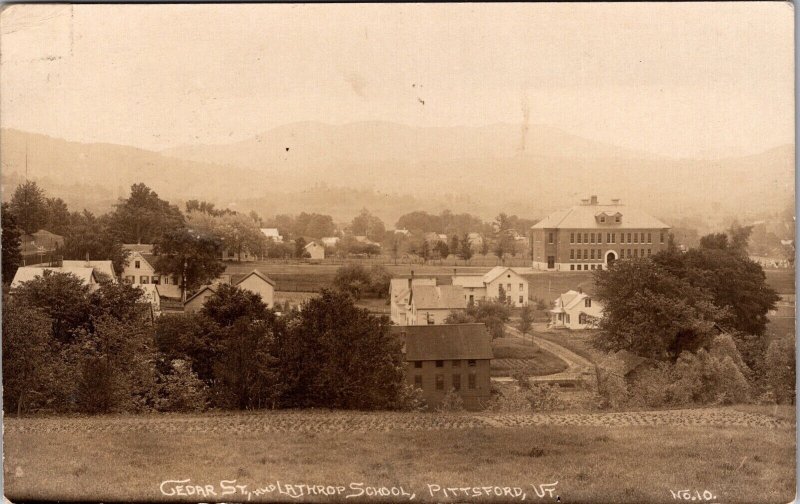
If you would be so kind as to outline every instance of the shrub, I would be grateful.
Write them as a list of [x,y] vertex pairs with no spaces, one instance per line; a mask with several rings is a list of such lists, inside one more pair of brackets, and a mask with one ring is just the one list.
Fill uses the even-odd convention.
[[629,392],[628,401],[638,406],[657,407],[661,407],[672,400],[667,394],[668,388],[672,381],[671,370],[671,365],[667,363],[660,363],[656,366],[651,368],[643,369],[629,387]]
[[750,386],[745,378],[730,356],[725,356],[721,359],[703,350],[693,353],[683,352],[672,369],[673,381],[667,388],[667,392],[673,404],[682,404],[691,403],[702,404],[744,402],[749,400],[751,393]]
[[160,393],[160,400],[157,408],[162,411],[177,411],[181,412],[194,411],[204,411],[208,406],[208,388],[192,370],[190,362],[178,358],[170,362],[170,373],[161,376]]
[[766,390],[771,393],[777,403],[794,403],[795,391],[795,375],[796,371],[795,352],[794,346],[792,341],[788,339],[773,340],[768,347],[764,359],[764,377]]
[[530,408],[534,411],[551,411],[563,408],[563,403],[560,396],[558,385],[552,384],[537,383],[531,386],[527,394],[527,398],[530,404]]
[[428,406],[423,396],[423,390],[412,385],[406,385],[398,396],[397,403],[394,408],[401,411],[422,412],[427,410]]
[[493,389],[493,397],[486,410],[497,412],[529,412],[531,409],[531,405],[525,392],[517,387],[513,386],[506,386],[501,389]]
[[464,403],[462,397],[452,387],[445,395],[441,402],[436,409],[437,412],[457,412],[464,411]]

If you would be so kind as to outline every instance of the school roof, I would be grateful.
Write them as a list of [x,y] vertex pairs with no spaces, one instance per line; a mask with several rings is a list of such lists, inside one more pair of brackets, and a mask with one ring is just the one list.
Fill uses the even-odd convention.
[[[666,229],[670,226],[642,211],[622,204],[582,204],[554,212],[541,221],[531,227],[534,229],[606,229],[610,230],[623,228]],[[620,224],[614,223],[612,217],[620,214],[621,220]],[[604,224],[600,222],[599,216],[609,217]]]
[[91,267],[97,272],[107,275],[113,279],[117,277],[114,270],[112,261],[108,260],[92,260],[88,261],[84,260],[62,260],[62,267]]
[[88,267],[52,267],[30,266],[24,266],[18,268],[10,287],[14,288],[18,287],[21,283],[35,279],[35,278],[44,276],[44,271],[50,271],[60,273],[72,274],[80,279],[84,285],[88,285],[96,281],[96,277],[94,272],[94,268]]
[[491,339],[484,324],[480,323],[462,324],[425,325],[409,326],[390,326],[390,334],[403,340],[406,360],[411,361],[427,360],[476,359],[489,359],[493,358]]
[[435,286],[429,285],[412,286],[412,303],[419,309],[451,309],[466,308],[466,302],[463,287],[452,285]]

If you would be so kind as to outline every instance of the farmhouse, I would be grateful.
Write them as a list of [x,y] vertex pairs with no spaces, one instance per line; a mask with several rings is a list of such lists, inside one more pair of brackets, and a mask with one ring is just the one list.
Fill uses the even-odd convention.
[[666,248],[667,236],[670,226],[639,210],[622,205],[618,199],[613,199],[611,204],[599,204],[596,195],[584,200],[581,204],[552,214],[531,227],[533,268],[560,271],[572,271],[605,269],[616,260],[626,258],[647,257]]
[[48,252],[53,251],[64,244],[64,239],[62,236],[55,234],[43,229],[41,229],[31,234],[25,234],[20,237],[21,243],[20,251],[24,254],[36,252]]
[[395,277],[390,280],[390,301],[391,319],[394,324],[399,325],[406,325],[408,316],[407,312],[409,308],[410,295],[412,287],[425,285],[430,286],[436,286],[438,281],[433,277],[416,277],[412,275],[409,277]]
[[71,274],[77,277],[84,285],[88,285],[92,291],[98,288],[99,284],[98,275],[93,267],[62,267],[30,266],[24,266],[18,268],[12,281],[10,287],[12,291],[23,283],[34,279],[38,277],[44,277],[47,273],[45,272],[62,273]]
[[134,285],[143,285],[150,284],[159,285],[159,294],[163,297],[178,299],[182,298],[181,287],[181,275],[162,275],[157,273],[154,266],[155,262],[155,256],[152,250],[153,246],[148,244],[124,244],[123,249],[130,251],[130,253],[121,277],[124,282]]
[[430,408],[434,408],[439,405],[447,392],[453,390],[461,396],[467,409],[474,410],[482,409],[490,399],[490,365],[492,357],[491,339],[483,323],[468,324],[426,325],[394,326],[390,327],[390,334],[401,339],[403,343],[403,352],[406,363],[406,377],[407,383],[423,391],[423,396]]
[[407,302],[406,319],[406,325],[443,324],[449,315],[455,312],[466,312],[466,302],[462,286],[446,285],[439,286],[421,285],[411,288]]
[[308,253],[310,258],[317,260],[325,258],[325,248],[322,244],[312,241],[304,247],[304,251]]
[[500,299],[502,294],[506,302],[518,307],[524,306],[528,304],[529,285],[527,280],[511,268],[498,266],[483,275],[458,275],[454,272],[451,284],[463,287],[466,302],[470,303],[490,299]]
[[279,233],[278,228],[260,228],[261,233],[268,239],[269,239],[276,243],[283,243],[283,237]]
[[564,328],[578,330],[592,328],[596,327],[596,323],[603,315],[603,306],[590,295],[581,291],[570,290],[560,295],[554,302],[554,308],[550,310],[550,327],[557,328]]
[[275,282],[263,273],[257,270],[253,270],[245,275],[224,275],[210,285],[204,286],[184,302],[184,312],[195,313],[201,310],[206,300],[216,293],[218,286],[222,284],[230,284],[259,295],[265,305],[269,308],[274,308],[274,300]]

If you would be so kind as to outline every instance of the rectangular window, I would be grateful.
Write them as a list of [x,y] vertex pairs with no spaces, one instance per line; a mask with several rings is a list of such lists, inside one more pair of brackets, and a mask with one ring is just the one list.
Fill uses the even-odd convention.
[[615,218],[615,222],[617,222],[617,223],[621,222],[621,218],[620,216],[616,216]]
[[438,373],[435,377],[436,390],[444,391],[444,375]]
[[126,276],[125,279],[126,283],[130,284],[134,284],[135,282],[135,276]]
[[589,243],[588,237],[589,239],[588,233],[584,233],[583,235],[584,243]]
[[506,294],[510,294],[511,288],[511,283],[508,283],[507,285]]
[[476,387],[476,374],[472,373],[468,375],[468,388],[471,389],[475,389]]
[[443,360],[437,360],[435,361],[435,365],[438,369],[439,368],[443,367]]
[[523,296],[521,294],[519,297],[519,304],[523,304],[524,300]]
[[575,270],[575,265],[573,264],[570,265],[570,270]]
[[472,359],[468,360],[468,367],[476,367],[476,360]]
[[598,233],[597,236],[597,242],[598,244],[602,244],[603,242],[602,237],[602,233]]
[[664,242],[664,234],[662,231],[660,234],[660,243],[663,244]]
[[160,278],[160,276],[153,276],[152,279],[152,283],[158,285],[161,283]]
[[549,234],[548,232],[548,242],[551,244],[555,243],[554,242],[554,233],[550,232]]
[[135,264],[135,268],[138,269],[140,268],[140,261],[138,260],[136,260],[134,264]]
[[418,369],[420,369],[424,366],[423,365],[422,361],[415,361],[414,363],[414,367]]
[[452,362],[452,366],[453,368],[457,368],[461,367],[461,361],[459,360],[453,360]]
[[141,276],[140,279],[140,284],[148,284],[149,278],[148,276]]
[[452,375],[452,385],[454,390],[459,391],[461,388],[461,375],[457,374],[453,374],[455,375]]
[[595,243],[595,233],[591,233],[590,236],[590,243]]
[[647,249],[647,256],[651,256],[651,249]]
[[414,384],[416,388],[420,388],[420,390],[423,386],[423,382],[422,377],[421,375],[415,375],[414,380]]
[[605,216],[601,216],[600,218],[600,222],[603,223],[605,223]]
[[638,258],[638,251],[639,251],[638,249],[634,249],[634,258]]
[[647,233],[647,243],[652,243],[652,233]]
[[595,266],[593,263],[590,268],[591,270],[595,270]]
[[641,233],[640,236],[640,241],[641,243],[645,243],[645,233]]
[[612,233],[611,237],[612,239],[611,238],[611,243],[616,243],[616,233]]
[[638,243],[639,242],[639,238],[638,233],[633,233],[634,243]]
[[588,259],[588,250],[584,250],[583,257],[583,259]]
[[587,308],[592,306],[591,302],[591,298],[587,298],[589,297],[585,298],[585,307],[587,307]]
[[611,233],[607,233],[606,237],[606,241],[607,243],[611,243]]
[[574,233],[570,233],[570,243],[574,243],[575,235]]
[[595,259],[595,249],[592,249],[591,252],[591,259]]
[[579,233],[577,235],[577,243],[582,243],[582,235],[583,234]]
[[519,291],[524,291],[524,285],[523,283],[519,283]]
[[633,250],[629,249],[627,251],[627,257],[630,258],[632,257],[632,251]]

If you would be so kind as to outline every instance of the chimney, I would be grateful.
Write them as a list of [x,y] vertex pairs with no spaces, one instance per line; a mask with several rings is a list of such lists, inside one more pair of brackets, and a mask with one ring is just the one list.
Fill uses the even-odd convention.
[[619,205],[620,199],[618,198],[611,200],[613,205]]
[[591,198],[591,205],[597,205],[598,203],[598,199],[596,195],[592,195]]

